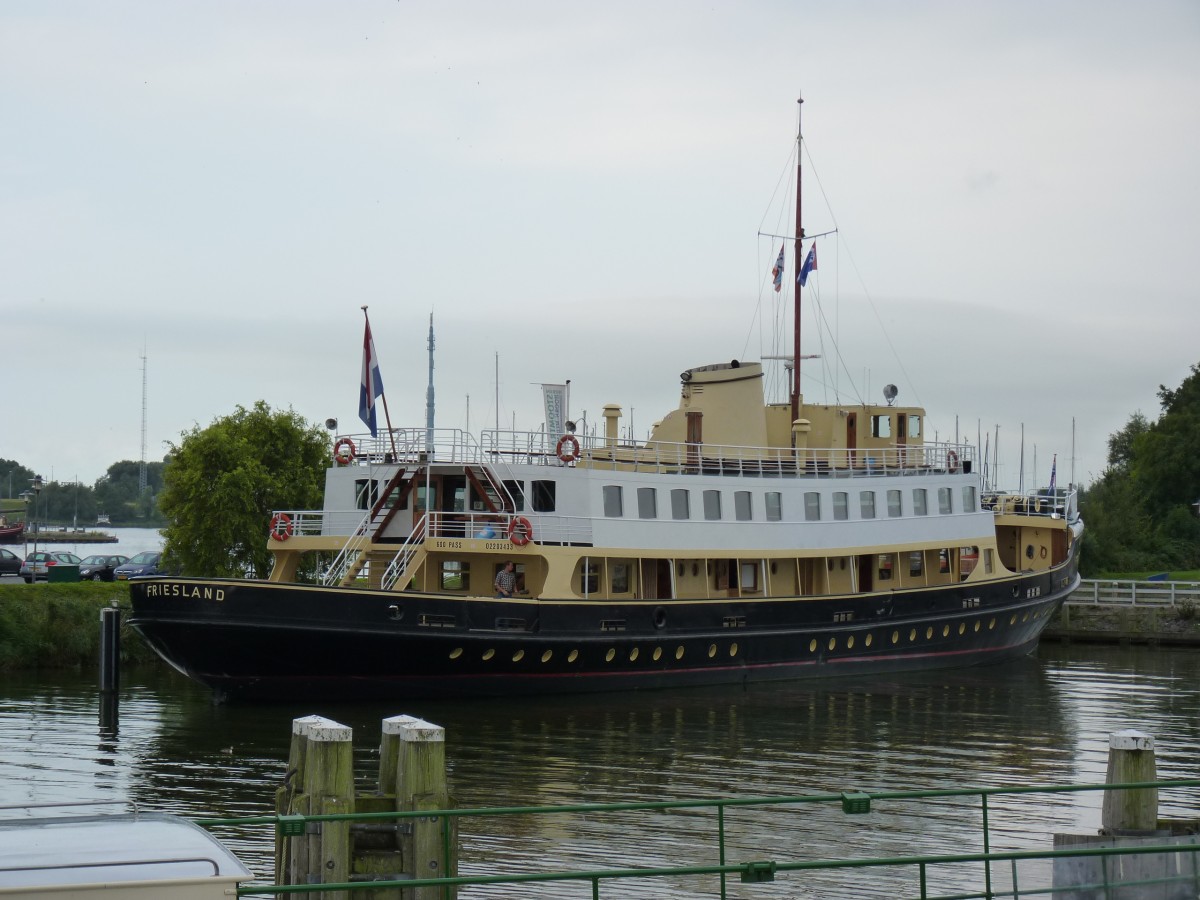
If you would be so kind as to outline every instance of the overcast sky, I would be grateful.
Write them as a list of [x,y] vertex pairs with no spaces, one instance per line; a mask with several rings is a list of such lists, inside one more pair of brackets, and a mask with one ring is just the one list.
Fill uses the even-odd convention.
[[424,424],[429,313],[435,318],[438,426],[494,425],[497,362],[502,425],[541,427],[539,383],[572,380],[571,413],[597,423],[604,403],[619,403],[637,435],[678,403],[679,373],[688,367],[778,352],[771,333],[779,313],[768,273],[781,242],[758,235],[788,229],[797,97],[804,96],[805,220],[809,233],[839,229],[821,242],[811,306],[836,333],[841,363],[813,319],[805,324],[806,398],[877,400],[886,382],[900,386],[900,402],[928,407],[927,438],[1000,431],[1001,479],[1015,489],[1023,425],[1028,487],[1046,482],[1056,452],[1060,485],[1069,478],[1073,418],[1076,480],[1091,481],[1105,468],[1106,439],[1137,411],[1156,418],[1158,385],[1177,386],[1200,359],[1195,260],[1200,202],[1200,7],[1194,0],[1051,2],[474,2],[6,2],[0,8],[0,305],[4,369],[0,454],[61,481],[94,482],[114,460],[141,458],[143,352],[146,358],[146,458],[156,461],[184,431],[261,400],[355,433],[364,303],[369,307],[393,424]]

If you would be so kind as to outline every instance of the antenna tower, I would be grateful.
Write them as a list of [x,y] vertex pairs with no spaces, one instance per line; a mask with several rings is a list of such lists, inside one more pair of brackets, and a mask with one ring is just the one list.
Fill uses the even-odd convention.
[[146,439],[147,407],[147,358],[144,347],[141,357],[142,363],[142,406],[141,429],[141,451],[139,471],[139,494],[145,493],[147,486]]

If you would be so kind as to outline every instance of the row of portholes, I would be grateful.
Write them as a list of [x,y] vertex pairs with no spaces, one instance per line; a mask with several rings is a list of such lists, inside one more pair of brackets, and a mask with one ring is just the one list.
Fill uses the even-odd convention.
[[[826,645],[829,652],[838,649],[838,638],[830,637]],[[848,651],[856,646],[856,637],[850,634],[845,641],[845,647]],[[901,639],[900,630],[894,630],[890,637],[892,645],[897,645]],[[911,628],[907,636],[910,643],[916,642],[919,629]],[[924,633],[925,640],[934,638],[935,630],[934,626],[927,626]],[[863,642],[865,647],[871,647],[874,641],[874,634],[867,633]],[[809,652],[816,652],[820,643],[814,637],[808,645]],[[945,623],[941,630],[941,637],[949,637],[951,633],[951,626]],[[957,629],[958,635],[964,635],[968,627],[966,622],[960,622]],[[982,630],[982,618],[973,622],[973,631],[977,633]],[[1032,619],[1045,614],[1049,615],[1050,609],[1032,612]],[[987,628],[993,631],[998,621],[993,617],[988,621]],[[1022,623],[1028,622],[1031,617],[1031,613],[1027,611],[1019,618]],[[1009,620],[1009,626],[1016,625],[1019,616],[1014,613]]]
[[[650,659],[658,663],[663,657],[665,652],[661,646],[657,646],[648,654]],[[641,648],[634,647],[627,650],[628,662],[636,662],[642,655]],[[707,658],[716,659],[720,652],[717,644],[713,643],[707,649]],[[605,661],[610,663],[616,660],[618,653],[617,648],[609,648],[605,654]],[[554,658],[554,651],[547,649],[539,657],[542,663],[549,663]],[[482,661],[489,661],[496,657],[496,651],[490,647],[481,654]],[[525,649],[518,649],[512,655],[512,663],[521,662],[525,657]],[[450,660],[457,660],[463,656],[464,648],[456,647],[449,654]],[[566,656],[566,661],[571,664],[577,661],[580,652],[573,648]],[[678,661],[685,657],[685,647],[679,644],[674,651],[674,659]],[[736,657],[739,649],[738,643],[734,642],[728,646],[728,657]]]

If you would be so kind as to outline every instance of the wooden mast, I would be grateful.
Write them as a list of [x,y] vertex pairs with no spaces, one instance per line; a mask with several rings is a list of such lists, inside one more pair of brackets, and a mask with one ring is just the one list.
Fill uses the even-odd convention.
[[795,259],[793,361],[793,380],[791,392],[791,423],[799,419],[801,390],[801,295],[802,289],[800,277],[803,261],[803,245],[804,233],[802,225],[802,105],[804,101],[801,97],[798,102],[797,165],[797,189],[794,257]]

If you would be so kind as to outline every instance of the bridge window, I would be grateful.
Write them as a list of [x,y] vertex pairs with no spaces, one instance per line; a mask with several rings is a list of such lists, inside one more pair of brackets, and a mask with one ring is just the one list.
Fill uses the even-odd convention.
[[898,489],[892,489],[887,491],[888,517],[900,517],[902,514],[901,499],[901,491]]
[[848,520],[848,492],[835,491],[833,494],[833,516],[835,520]]
[[379,491],[378,481],[371,479],[359,479],[355,481],[355,488],[356,508],[364,510],[372,508],[378,499]]
[[765,497],[765,503],[766,519],[769,521],[780,521],[782,517],[781,500],[781,492],[766,492]]
[[913,488],[913,514],[921,516],[927,515],[927,493],[925,488]]
[[891,419],[890,415],[875,415],[871,417],[872,429],[872,437],[879,438],[891,438]]
[[920,415],[910,415],[908,419],[908,438],[911,439],[919,438],[921,435],[922,420]]
[[649,487],[639,487],[637,490],[638,514],[640,518],[647,519],[652,519],[657,518],[657,492],[655,488]]
[[804,493],[805,521],[819,521],[821,517],[821,511],[820,496],[819,492],[812,491]]
[[939,514],[952,514],[952,489],[949,487],[942,487],[938,489],[938,496]]
[[604,515],[607,517],[623,517],[622,487],[618,485],[603,485],[602,490]]
[[556,507],[556,482],[552,480],[536,480],[531,483],[533,512],[554,512]]
[[872,519],[876,517],[876,507],[875,492],[871,491],[862,491],[860,494],[860,515],[862,519]]
[[705,490],[703,493],[703,499],[704,515],[706,520],[721,520],[721,513],[720,490]]
[[737,491],[734,493],[735,505],[735,516],[738,521],[748,521],[752,519],[752,513],[751,492],[747,491]]
[[519,512],[524,510],[524,490],[522,481],[512,480],[505,480],[503,484],[514,504],[514,509]]
[[671,490],[672,519],[685,520],[690,519],[690,499],[688,490],[676,488]]

